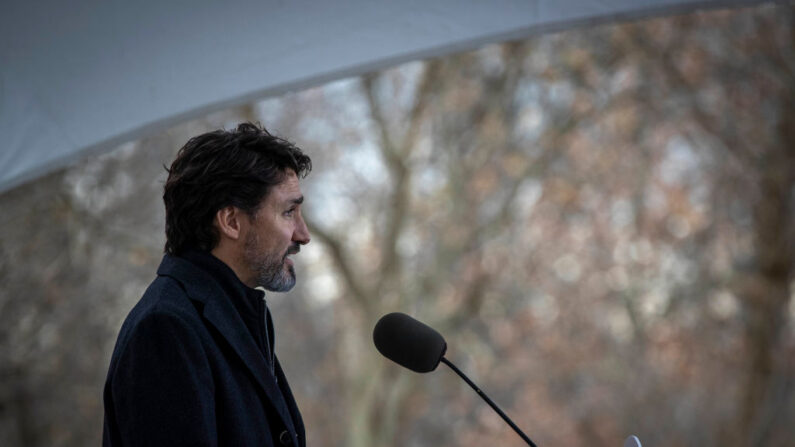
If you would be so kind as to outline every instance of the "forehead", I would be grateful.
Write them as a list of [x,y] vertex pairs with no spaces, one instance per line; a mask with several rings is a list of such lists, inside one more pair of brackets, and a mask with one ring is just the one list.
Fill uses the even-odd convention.
[[283,180],[272,188],[264,200],[265,204],[281,205],[285,202],[291,202],[300,199],[302,196],[298,178],[294,171],[288,169],[285,173]]

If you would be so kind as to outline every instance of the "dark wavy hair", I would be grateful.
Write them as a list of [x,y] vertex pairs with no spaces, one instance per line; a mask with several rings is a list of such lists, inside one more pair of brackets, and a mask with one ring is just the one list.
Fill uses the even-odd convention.
[[272,187],[282,182],[288,169],[293,170],[301,179],[311,171],[311,159],[290,142],[270,134],[266,129],[256,124],[247,122],[238,125],[235,130],[219,130],[203,134],[190,139],[180,150],[170,168],[166,168],[169,175],[165,185],[163,197],[166,213],[166,234],[165,253],[172,255],[178,255],[190,249],[210,251],[218,244],[219,233],[213,223],[214,217],[218,210],[231,205],[239,208],[252,217]]

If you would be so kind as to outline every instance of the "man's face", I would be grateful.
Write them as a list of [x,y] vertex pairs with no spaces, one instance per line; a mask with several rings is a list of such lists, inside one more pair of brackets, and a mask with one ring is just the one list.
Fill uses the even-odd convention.
[[244,265],[248,270],[254,284],[247,284],[253,287],[260,286],[267,290],[282,292],[290,290],[295,284],[296,278],[292,259],[287,256],[298,252],[301,245],[307,244],[311,239],[301,213],[301,205],[303,198],[296,174],[291,170],[287,170],[283,181],[272,189],[262,202],[253,219],[247,217],[247,232],[244,239],[243,258]]

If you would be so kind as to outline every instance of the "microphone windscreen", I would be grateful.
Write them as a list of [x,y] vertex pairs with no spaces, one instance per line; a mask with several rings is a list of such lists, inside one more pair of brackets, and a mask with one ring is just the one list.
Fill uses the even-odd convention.
[[390,313],[382,317],[375,326],[373,333],[374,344],[381,354],[404,367],[420,373],[429,372],[435,370],[446,350],[447,345],[442,336],[434,329],[403,313]]

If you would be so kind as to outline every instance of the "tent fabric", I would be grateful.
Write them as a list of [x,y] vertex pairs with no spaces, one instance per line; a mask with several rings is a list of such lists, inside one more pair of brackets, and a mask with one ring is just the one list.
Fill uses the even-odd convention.
[[119,0],[37,1],[12,0],[4,3],[0,17],[0,131],[4,137],[0,155],[0,192],[63,166],[87,153],[108,150],[121,143],[161,130],[179,121],[256,99],[390,66],[400,62],[439,55],[548,30],[555,30],[579,24],[754,2],[659,0],[601,0],[379,1],[357,0],[313,1],[239,0],[224,2],[209,0],[185,0],[124,2]]

